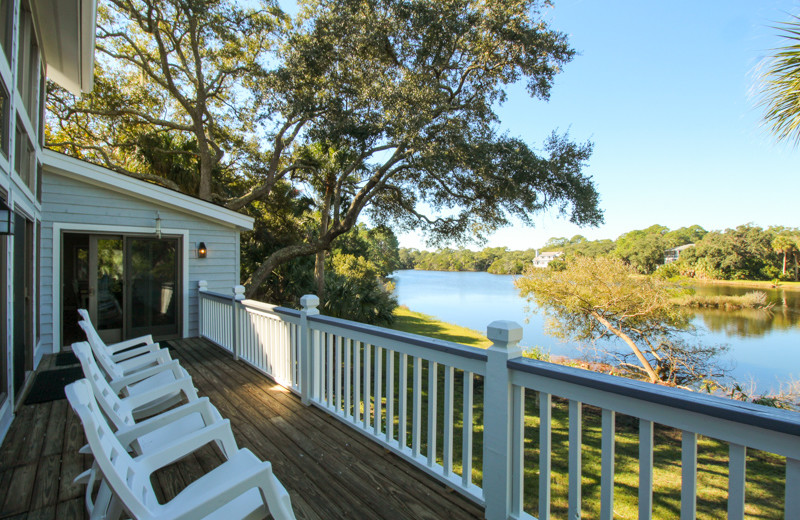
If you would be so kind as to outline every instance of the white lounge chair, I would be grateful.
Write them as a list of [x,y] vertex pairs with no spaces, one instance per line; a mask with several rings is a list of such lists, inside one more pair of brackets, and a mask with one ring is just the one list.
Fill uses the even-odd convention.
[[272,472],[270,463],[261,461],[247,449],[239,449],[225,462],[189,485],[173,499],[163,505],[158,503],[150,478],[152,473],[178,460],[197,448],[197,441],[192,435],[177,439],[153,453],[134,458],[129,455],[103,418],[88,381],[81,380],[66,386],[65,391],[70,404],[80,418],[95,461],[91,476],[90,485],[101,479],[97,498],[93,503],[90,497],[92,489],[87,489],[87,504],[92,518],[116,518],[125,512],[138,519],[191,519],[204,518],[226,520],[241,518],[264,518],[269,513],[278,520],[295,519],[289,495]]
[[[120,353],[125,354],[130,348],[143,346],[158,345],[154,341],[152,335],[148,334],[143,336],[111,344],[107,344],[100,339],[104,346],[110,350],[112,354],[116,354]],[[95,336],[97,336],[98,341],[100,338],[91,320],[88,310],[84,309],[78,309],[78,312],[83,321],[87,322],[91,326]]]
[[[229,421],[222,418],[217,409],[209,402],[208,398],[198,398],[190,378],[177,379],[164,385],[156,386],[145,392],[125,398],[120,398],[106,380],[93,358],[90,348],[86,342],[73,344],[73,350],[81,363],[85,377],[90,382],[95,398],[122,445],[137,455],[151,452],[173,439],[182,437],[205,428],[218,434],[215,440],[224,454],[233,453],[238,449],[229,425]],[[138,422],[134,417],[135,410],[174,396],[176,392],[182,394],[187,403],[178,407]]]
[[104,353],[91,349],[88,342],[80,342],[72,345],[72,349],[81,363],[84,373],[88,377],[94,367],[99,365],[108,384],[115,394],[127,398],[136,398],[131,401],[132,415],[137,420],[151,416],[183,402],[197,400],[197,392],[192,383],[190,376],[177,360],[152,366],[127,374]]
[[112,370],[110,367],[127,375],[147,367],[168,362],[172,359],[168,349],[162,349],[157,343],[135,348],[116,354],[104,343],[90,322],[80,320],[79,325],[83,329],[99,363],[105,372],[110,375]]

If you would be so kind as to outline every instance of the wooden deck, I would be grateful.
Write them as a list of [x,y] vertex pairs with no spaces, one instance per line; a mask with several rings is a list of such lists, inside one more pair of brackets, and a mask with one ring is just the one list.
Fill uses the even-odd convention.
[[[239,445],[250,449],[261,458],[272,462],[274,472],[288,490],[298,519],[330,519],[347,518],[396,519],[483,518],[482,509],[325,413],[313,407],[304,407],[296,396],[245,364],[234,362],[230,355],[205,340],[189,339],[173,342],[180,362],[190,372],[201,395],[206,395],[231,422]],[[41,404],[21,406],[0,451],[0,518],[84,518],[83,486],[72,485],[72,478],[90,464],[90,458],[77,453],[85,441],[80,423],[64,399]],[[155,474],[153,478],[162,500],[172,497],[197,475],[209,470],[222,462],[216,447],[208,446],[196,454]]]

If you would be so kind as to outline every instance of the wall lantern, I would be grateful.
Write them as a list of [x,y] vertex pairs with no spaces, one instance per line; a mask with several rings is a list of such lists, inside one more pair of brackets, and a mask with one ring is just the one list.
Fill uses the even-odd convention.
[[207,250],[206,246],[204,242],[200,242],[198,245],[197,254],[198,258],[206,258],[207,256]]
[[0,235],[13,235],[14,231],[13,227],[14,219],[14,213],[1,198],[0,201]]
[[155,233],[158,239],[160,240],[162,236],[161,224],[161,220],[160,213],[159,211],[156,212],[155,227]]

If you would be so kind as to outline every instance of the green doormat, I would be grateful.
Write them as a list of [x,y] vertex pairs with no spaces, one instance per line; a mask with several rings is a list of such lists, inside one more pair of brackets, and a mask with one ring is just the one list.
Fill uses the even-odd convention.
[[65,399],[64,386],[84,377],[81,367],[70,367],[70,368],[51,370],[42,372],[36,375],[29,393],[24,403],[28,405],[42,403],[56,400]]

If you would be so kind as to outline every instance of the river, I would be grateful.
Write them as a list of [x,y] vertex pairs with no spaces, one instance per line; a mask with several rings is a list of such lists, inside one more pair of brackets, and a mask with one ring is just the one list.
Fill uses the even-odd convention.
[[[484,272],[453,272],[402,270],[392,274],[399,303],[408,306],[411,310],[434,316],[443,321],[467,327],[485,333],[488,324],[496,320],[514,320],[523,327],[523,346],[536,346],[553,355],[580,357],[584,354],[582,346],[563,342],[545,333],[544,318],[536,309],[527,310],[530,306],[526,300],[520,297],[513,284],[514,276],[489,274]],[[800,291],[767,290],[768,298],[775,304],[770,311],[745,310],[741,311],[702,310],[696,312],[693,322],[699,334],[699,340],[705,344],[727,344],[731,349],[722,356],[723,362],[732,368],[731,375],[738,381],[746,383],[753,381],[759,391],[777,390],[780,384],[791,379],[800,380]],[[696,287],[698,294],[742,294],[754,289],[714,285]]]

